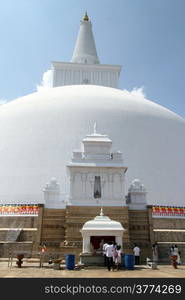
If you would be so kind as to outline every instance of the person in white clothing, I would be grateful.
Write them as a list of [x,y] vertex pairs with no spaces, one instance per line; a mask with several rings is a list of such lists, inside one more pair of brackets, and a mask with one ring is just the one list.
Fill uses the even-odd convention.
[[140,256],[141,250],[136,243],[134,249],[133,247],[133,251],[135,258],[135,264],[138,265],[140,264]]
[[181,257],[180,258],[181,253],[182,252],[178,251],[177,260],[177,264],[180,265],[182,264]]
[[181,264],[181,259],[180,254],[181,254],[179,250],[177,245],[174,245],[174,255],[178,256],[177,257],[177,260],[176,261],[178,265]]
[[179,250],[178,249],[177,245],[174,245],[174,249],[175,255],[178,255]]
[[155,244],[152,245],[152,258],[153,262],[156,262],[157,264],[158,260],[158,245],[156,241]]
[[178,250],[177,249],[179,248],[172,246],[170,249],[170,258],[172,266],[176,269],[177,269],[177,260]]
[[103,245],[102,250],[103,250],[104,262],[104,266],[107,266],[106,254],[106,250],[105,250],[108,245],[108,244],[106,241]]
[[113,270],[113,246],[111,242],[108,242],[108,244],[105,248],[106,258],[106,264],[109,272],[112,268]]
[[118,272],[119,267],[120,269],[122,255],[121,246],[119,245],[115,248],[113,248],[113,261]]

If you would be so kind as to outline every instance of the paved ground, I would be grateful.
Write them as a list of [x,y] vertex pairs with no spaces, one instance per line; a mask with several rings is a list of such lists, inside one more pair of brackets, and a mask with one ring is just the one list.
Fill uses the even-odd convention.
[[179,269],[175,269],[170,265],[159,265],[157,270],[152,270],[147,268],[146,265],[136,266],[134,270],[130,271],[126,270],[121,270],[112,272],[108,272],[107,269],[101,267],[99,268],[86,267],[85,269],[78,271],[58,270],[54,270],[52,266],[47,263],[44,264],[43,268],[39,268],[38,262],[28,262],[24,261],[22,268],[17,268],[15,260],[12,265],[12,268],[8,267],[8,262],[0,261],[0,278],[46,278],[58,278],[62,277],[67,278],[106,278],[104,277],[111,278],[149,278],[185,278],[185,265],[177,267]]

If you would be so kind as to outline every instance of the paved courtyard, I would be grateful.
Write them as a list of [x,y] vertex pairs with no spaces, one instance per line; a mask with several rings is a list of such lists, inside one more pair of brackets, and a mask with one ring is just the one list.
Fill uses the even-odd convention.
[[101,267],[97,268],[93,267],[87,267],[81,270],[77,271],[71,271],[63,269],[61,270],[54,270],[52,265],[48,265],[46,262],[41,269],[38,262],[31,261],[24,261],[24,262],[21,268],[17,268],[15,259],[12,265],[12,267],[8,267],[8,261],[0,261],[0,278],[62,278],[60,277],[67,278],[106,278],[104,277],[111,278],[185,278],[185,265],[179,266],[178,269],[173,269],[172,265],[158,265],[158,270],[153,270],[149,269],[146,265],[136,266],[134,270],[128,271],[130,270],[121,270],[112,272],[108,272],[106,268]]

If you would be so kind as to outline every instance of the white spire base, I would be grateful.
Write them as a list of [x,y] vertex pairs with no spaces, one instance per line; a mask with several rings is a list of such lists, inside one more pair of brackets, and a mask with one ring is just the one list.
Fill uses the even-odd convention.
[[99,60],[97,55],[95,43],[92,31],[92,26],[91,22],[87,21],[81,21],[80,26],[79,32],[78,34],[76,43],[73,55],[71,62],[76,63],[95,64],[99,64]]
[[116,88],[118,88],[118,82],[121,69],[120,65],[85,64],[64,62],[52,62],[53,78],[53,82],[51,86],[56,87],[68,85],[95,85]]

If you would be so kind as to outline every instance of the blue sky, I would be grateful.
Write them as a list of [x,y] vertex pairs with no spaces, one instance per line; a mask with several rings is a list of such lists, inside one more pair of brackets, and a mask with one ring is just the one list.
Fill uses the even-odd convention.
[[0,52],[0,98],[9,101],[13,99],[36,91],[36,86],[41,82],[43,73],[49,69],[52,61],[70,61],[76,39],[80,21],[86,9],[93,24],[93,29],[98,55],[101,63],[122,65],[122,71],[120,79],[120,88],[130,90],[136,87],[143,87],[147,98],[160,104],[179,114],[185,118],[185,0],[67,0],[0,0],[0,37],[1,41]]

